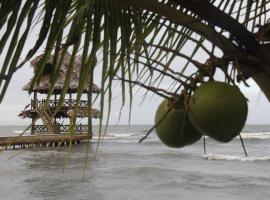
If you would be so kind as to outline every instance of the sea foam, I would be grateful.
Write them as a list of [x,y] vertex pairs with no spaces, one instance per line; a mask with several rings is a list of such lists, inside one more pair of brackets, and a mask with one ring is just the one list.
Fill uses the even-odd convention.
[[270,139],[270,132],[242,132],[241,134],[242,138],[247,139]]
[[219,160],[236,161],[270,161],[270,156],[253,156],[247,157],[236,155],[232,155],[216,154],[208,154],[201,156],[207,160]]
[[[12,131],[17,134],[22,134],[24,131],[22,130],[14,130],[16,131]],[[26,133],[30,133],[32,131],[27,130],[29,131],[25,131],[25,132]]]

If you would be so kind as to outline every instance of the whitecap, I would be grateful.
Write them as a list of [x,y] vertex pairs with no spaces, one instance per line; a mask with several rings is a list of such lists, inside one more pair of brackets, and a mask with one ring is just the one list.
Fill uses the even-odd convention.
[[[100,139],[103,140],[118,139],[125,138],[130,138],[138,134],[136,133],[108,133],[104,135],[102,135],[101,134]],[[94,135],[92,139],[94,140],[98,140],[99,139],[99,135],[97,134],[95,135]]]
[[105,136],[113,138],[122,138],[131,137],[137,134],[133,132],[130,133],[109,133],[105,135]]
[[241,134],[242,138],[247,139],[270,139],[270,132],[252,132],[254,133],[248,132],[242,132]]
[[202,157],[208,160],[219,160],[236,161],[270,161],[270,156],[250,156],[248,157],[236,155],[232,155],[216,154],[205,154],[207,155],[203,155]]
[[[22,134],[24,131],[25,130],[14,130],[13,133],[18,134]],[[24,132],[26,133],[30,133],[32,131],[26,131]]]

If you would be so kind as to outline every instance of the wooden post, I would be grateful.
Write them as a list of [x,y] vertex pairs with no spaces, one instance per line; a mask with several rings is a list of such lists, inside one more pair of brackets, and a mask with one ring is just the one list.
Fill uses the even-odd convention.
[[[35,109],[37,105],[36,106],[37,102],[37,93],[38,92],[34,91],[34,100],[33,98],[34,102],[33,105],[30,106],[34,108],[32,109]],[[31,130],[31,134],[34,134],[35,127],[35,123],[36,119],[35,117],[33,118],[32,119]]]
[[69,110],[72,106],[72,93],[70,91],[69,96],[69,106],[68,104]]
[[31,134],[34,134],[35,126],[35,118],[32,118],[31,130]]
[[57,94],[55,93],[54,97],[55,103],[54,101],[56,107],[57,98]]
[[38,92],[34,91],[34,100],[37,100],[37,93]]
[[[72,108],[71,107],[71,100],[72,96],[70,91],[69,93],[69,98],[68,109]],[[71,116],[69,116],[69,126],[71,123]]]
[[[58,106],[57,105],[57,95],[55,91],[54,100],[54,107]],[[54,122],[56,125],[56,115],[54,118]]]

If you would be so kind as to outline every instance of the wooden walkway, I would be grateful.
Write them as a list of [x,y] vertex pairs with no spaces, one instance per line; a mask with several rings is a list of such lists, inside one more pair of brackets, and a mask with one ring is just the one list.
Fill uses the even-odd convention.
[[[0,148],[1,150],[14,149],[28,148],[35,147],[46,147],[67,146],[71,141],[73,144],[77,144],[89,138],[89,134],[76,134],[72,135],[66,134],[56,135],[48,134],[46,135],[38,135],[22,136],[4,137],[0,137]],[[91,135],[90,138],[91,140]]]

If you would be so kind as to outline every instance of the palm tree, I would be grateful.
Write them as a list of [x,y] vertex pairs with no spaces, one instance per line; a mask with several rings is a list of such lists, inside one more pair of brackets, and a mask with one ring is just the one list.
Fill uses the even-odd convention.
[[[269,16],[270,0],[136,0],[41,0],[0,0],[0,54],[3,61],[0,73],[0,103],[3,98],[13,74],[35,55],[39,49],[45,48],[43,57],[31,85],[32,88],[39,80],[45,67],[46,62],[50,55],[54,55],[53,75],[50,82],[55,83],[64,55],[67,51],[71,51],[71,58],[64,88],[68,88],[74,61],[77,54],[82,54],[82,65],[80,79],[79,99],[83,89],[83,84],[87,79],[93,84],[93,76],[95,69],[101,68],[101,91],[100,96],[102,116],[104,108],[104,99],[107,95],[109,102],[109,111],[112,94],[112,82],[120,81],[122,89],[122,102],[125,103],[125,96],[128,91],[131,106],[134,93],[133,86],[137,84],[147,89],[146,94],[151,91],[165,98],[171,98],[184,90],[189,94],[196,88],[197,84],[210,79],[215,79],[216,75],[222,73],[225,81],[234,84],[242,82],[247,85],[246,79],[253,78],[270,101],[270,24],[268,20]],[[38,29],[39,33],[31,48],[24,59],[19,62],[23,48],[29,40],[28,36],[31,29]],[[161,84],[165,81],[170,84],[166,88]],[[63,98],[68,89],[64,89],[61,95]],[[88,96],[91,102],[92,97],[90,92]]]

